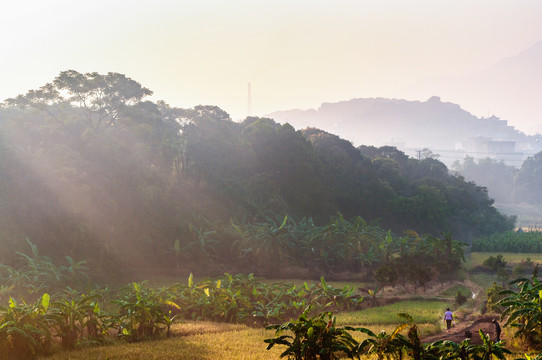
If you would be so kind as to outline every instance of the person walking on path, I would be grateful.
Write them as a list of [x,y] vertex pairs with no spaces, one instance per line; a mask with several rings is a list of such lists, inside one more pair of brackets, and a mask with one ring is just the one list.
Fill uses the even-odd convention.
[[501,328],[499,324],[496,319],[493,319],[492,322],[494,323],[495,327],[496,338],[495,342],[500,342]]
[[453,319],[453,315],[449,308],[448,307],[444,315],[444,321],[446,322],[447,328],[447,332],[449,332],[452,326]]

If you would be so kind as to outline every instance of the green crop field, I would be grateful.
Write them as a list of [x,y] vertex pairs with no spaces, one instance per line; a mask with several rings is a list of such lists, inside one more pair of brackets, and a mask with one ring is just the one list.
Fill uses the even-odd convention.
[[388,305],[369,308],[361,311],[342,313],[337,315],[337,322],[341,325],[362,325],[368,327],[372,325],[391,324],[395,325],[399,324],[403,320],[396,314],[403,313],[410,314],[413,318],[415,323],[419,324],[424,323],[436,323],[441,317],[447,306],[451,304],[440,301],[412,301],[402,301]]
[[471,260],[470,261],[471,267],[482,266],[483,261],[491,256],[502,255],[508,266],[516,265],[528,259],[529,259],[534,263],[542,264],[542,253],[517,253],[495,252],[472,252],[470,256]]

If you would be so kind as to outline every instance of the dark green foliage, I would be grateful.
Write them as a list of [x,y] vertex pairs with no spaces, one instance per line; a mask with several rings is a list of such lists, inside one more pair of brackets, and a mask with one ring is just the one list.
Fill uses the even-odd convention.
[[1,283],[0,292],[0,300],[3,300],[6,295],[14,296],[20,299],[25,298],[35,298],[45,292],[55,293],[63,290],[68,286],[84,286],[88,277],[89,268],[85,266],[86,261],[75,262],[71,257],[66,256],[66,265],[57,265],[47,256],[40,255],[38,247],[27,238],[26,241],[31,250],[30,255],[22,252],[17,252],[18,258],[16,266],[12,267],[4,264],[0,264],[0,279]]
[[50,306],[50,310],[47,317],[50,325],[55,330],[56,336],[61,339],[61,346],[65,349],[71,349],[75,348],[77,340],[81,338],[85,327],[89,330],[88,337],[98,338],[97,327],[100,325],[95,321],[99,311],[98,302],[100,295],[95,293],[88,296],[74,291],[70,291],[57,300],[51,302]]
[[[325,309],[350,310],[359,309],[364,298],[354,294],[355,288],[347,286],[341,289],[330,286],[322,276],[319,283],[298,286],[286,283],[268,284],[262,283],[252,275],[225,275],[219,278],[202,280],[196,283],[191,274],[186,284],[176,284],[168,288],[154,289],[145,287],[143,283],[133,283],[116,293],[111,293],[97,289],[87,294],[68,288],[52,297],[46,292],[33,304],[19,303],[11,297],[7,308],[0,307],[0,351],[14,359],[29,359],[52,352],[52,337],[59,337],[62,348],[71,349],[82,343],[100,343],[107,341],[109,329],[117,329],[119,337],[132,342],[170,335],[170,326],[180,318],[263,325],[271,321],[282,321],[302,313],[298,320],[270,327],[277,330],[276,338],[266,340],[270,347],[277,345],[286,345],[287,349],[282,355],[297,359],[336,359],[346,356],[354,358],[367,354],[376,354],[380,360],[385,357],[400,358],[405,351],[415,359],[433,359],[433,355],[448,351],[449,344],[441,346],[435,343],[425,348],[421,343],[419,333],[410,316],[402,315],[409,322],[400,325],[390,334],[383,332],[376,334],[366,328],[336,327],[333,315]],[[498,344],[494,344],[486,337],[482,346],[461,348],[475,360],[494,354],[499,358],[507,351]],[[98,306],[99,301],[108,301],[117,308],[114,313],[105,312]],[[358,331],[368,335],[367,339],[359,343],[349,334]],[[63,282],[60,277],[49,286],[56,289]],[[279,231],[287,225],[286,218],[275,230]],[[309,309],[315,309],[319,314],[309,318]],[[22,269],[23,276],[26,272],[31,274],[33,270],[29,267]],[[394,243],[389,233],[385,240],[390,245]],[[43,260],[38,256],[37,247],[32,246],[36,259]],[[282,331],[291,331],[294,336],[282,335]],[[408,327],[408,335],[404,336],[399,333]],[[445,237],[444,241],[454,247],[450,239]],[[71,261],[67,269],[73,268],[76,263]],[[370,296],[376,296],[376,290]],[[26,259],[31,257],[21,254]]]
[[177,284],[167,289],[170,299],[180,306],[179,313],[181,317],[188,319],[246,323],[250,325],[261,325],[298,315],[301,310],[310,305],[318,309],[332,308],[348,310],[360,308],[364,298],[354,294],[355,288],[347,286],[341,289],[330,287],[322,276],[319,284],[305,284],[298,286],[288,283],[280,283],[268,285],[261,282],[251,274],[247,275],[236,275],[226,274],[218,279],[205,279],[195,284],[191,275],[187,284]]
[[[309,317],[310,307],[303,312],[297,321],[292,321],[279,325],[268,326],[267,329],[274,329],[276,337],[264,340],[268,344],[268,350],[275,345],[284,345],[288,347],[280,356],[298,360],[314,360],[318,359],[327,360],[342,358],[345,353],[352,360],[356,354],[356,349],[357,343],[348,332],[346,327],[335,327],[335,318],[332,313],[326,312]],[[292,333],[292,335],[281,335],[285,332]]]
[[[376,261],[382,228],[398,232],[411,228],[420,233],[437,234],[447,231],[455,238],[468,241],[472,235],[480,236],[512,228],[514,220],[498,214],[484,189],[448,174],[446,167],[436,159],[414,160],[392,147],[355,147],[347,141],[316,129],[297,131],[288,124],[279,124],[271,119],[250,117],[240,123],[234,122],[224,110],[212,105],[200,105],[190,109],[173,108],[162,102],[144,101],[152,92],[121,73],[82,73],[71,70],[61,72],[51,83],[5,102],[0,112],[0,260],[13,268],[12,252],[24,250],[24,238],[30,237],[52,260],[86,258],[94,279],[114,275],[121,278],[132,272],[186,270],[194,267],[210,275],[223,273],[223,269],[250,272],[261,266],[268,272],[297,261],[318,276],[336,271],[371,272]],[[277,232],[285,215],[310,230],[298,237],[284,227]],[[231,219],[245,232],[241,242],[226,225]],[[329,216],[339,212],[353,223]],[[218,270],[209,267],[212,261]],[[87,266],[75,263],[68,266]]]
[[129,341],[137,341],[158,336],[165,326],[169,334],[169,329],[174,319],[171,314],[172,306],[176,313],[180,309],[178,305],[167,299],[172,296],[166,291],[145,288],[142,283],[134,283],[122,289],[122,290],[112,302],[117,305],[118,309],[114,322],[118,328],[119,336],[126,338]]
[[530,279],[526,278],[519,278],[514,280],[509,284],[517,286],[517,290],[512,289],[500,292],[505,298],[496,303],[505,309],[501,317],[506,319],[504,326],[510,326],[516,329],[514,336],[521,336],[535,346],[539,347],[542,342],[542,285],[538,278],[538,265],[534,270]]
[[390,285],[394,285],[395,281],[399,278],[398,277],[397,271],[395,267],[389,264],[382,264],[376,269],[375,274],[375,279],[380,285],[381,286]]
[[266,222],[254,224],[239,224],[231,223],[232,230],[239,238],[236,246],[243,256],[244,267],[262,273],[279,274],[284,266],[293,266],[309,270],[311,274],[329,275],[340,271],[362,272],[370,276],[374,274],[381,285],[393,285],[399,277],[403,284],[409,283],[423,287],[432,280],[446,280],[454,276],[464,260],[463,255],[463,243],[452,239],[450,234],[446,233],[439,237],[428,235],[420,235],[413,231],[405,232],[404,236],[394,237],[390,231],[386,232],[379,227],[367,224],[361,217],[349,221],[340,214],[330,219],[329,225],[317,226],[309,219],[303,219],[297,223],[292,217],[267,218]]
[[499,254],[495,256],[490,256],[486,259],[483,261],[482,265],[487,268],[493,273],[497,273],[505,268],[507,263],[504,259],[502,254]]
[[0,353],[10,359],[32,359],[41,354],[45,354],[51,351],[52,339],[52,335],[47,317],[47,313],[49,305],[49,294],[44,294],[35,304],[19,303],[12,298],[10,299],[8,308],[0,307]]
[[505,295],[502,295],[502,291],[506,290],[505,289],[504,287],[493,282],[493,286],[487,290],[487,296],[488,300],[487,301],[486,306],[488,310],[501,313],[504,309],[503,307],[499,305],[499,301],[503,299]]
[[[505,348],[503,342],[494,343],[481,329],[479,333],[483,343],[479,345],[470,344],[470,339],[467,339],[460,344],[450,341],[439,341],[428,344],[422,343],[418,327],[414,324],[410,315],[406,314],[397,314],[407,321],[400,325],[390,334],[383,331],[377,334],[366,328],[355,328],[347,326],[339,328],[335,327],[334,318],[331,313],[321,313],[309,318],[307,309],[298,320],[268,327],[276,330],[276,337],[264,340],[268,345],[267,350],[276,345],[283,345],[288,348],[280,355],[292,359],[300,360],[321,359],[338,359],[337,353],[342,353],[352,359],[359,359],[365,355],[376,355],[378,360],[389,359],[403,359],[405,354],[415,360],[485,360],[495,358],[505,360],[507,355],[512,353]],[[361,332],[369,336],[364,340],[358,343],[349,332]],[[293,335],[281,335],[285,331],[290,331]],[[407,335],[400,334],[403,330],[407,330]]]

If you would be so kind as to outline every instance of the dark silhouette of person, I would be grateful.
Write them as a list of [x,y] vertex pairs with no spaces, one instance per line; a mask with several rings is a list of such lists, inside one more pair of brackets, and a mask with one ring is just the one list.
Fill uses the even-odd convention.
[[501,328],[499,324],[496,319],[493,319],[492,322],[494,323],[495,327],[496,338],[495,342],[500,342]]
[[452,327],[453,315],[449,308],[448,307],[444,315],[444,319],[446,323],[447,327],[447,331],[448,333],[451,327]]

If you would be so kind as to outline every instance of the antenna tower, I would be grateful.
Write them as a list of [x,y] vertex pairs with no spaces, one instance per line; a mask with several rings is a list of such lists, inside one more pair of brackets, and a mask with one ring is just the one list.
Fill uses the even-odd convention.
[[249,81],[248,86],[248,95],[247,112],[247,116],[251,116],[252,114],[252,103],[251,88],[251,84]]

